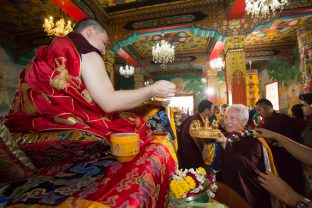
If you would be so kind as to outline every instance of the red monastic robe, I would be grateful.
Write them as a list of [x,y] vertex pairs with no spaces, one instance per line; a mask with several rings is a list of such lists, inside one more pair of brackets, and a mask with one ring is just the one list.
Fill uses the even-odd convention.
[[[149,131],[143,119],[131,113],[124,112],[118,113],[106,113],[94,102],[86,88],[81,78],[81,59],[80,55],[81,51],[77,49],[77,45],[83,51],[87,47],[96,49],[88,43],[84,37],[78,33],[74,33],[71,37],[75,37],[75,39],[67,37],[56,37],[49,46],[43,46],[38,48],[35,56],[26,67],[20,76],[20,82],[8,115],[5,123],[12,132],[27,131],[35,132],[49,130],[55,130],[74,129],[86,131],[105,137],[109,140],[109,135],[116,132],[136,132],[140,134],[141,138],[145,138]],[[81,53],[86,53],[89,51],[85,51]]]

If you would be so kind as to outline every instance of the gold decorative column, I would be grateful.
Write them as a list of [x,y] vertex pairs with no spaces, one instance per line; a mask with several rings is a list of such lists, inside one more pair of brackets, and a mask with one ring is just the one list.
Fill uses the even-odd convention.
[[307,93],[312,92],[312,26],[310,25],[305,25],[305,26],[297,30],[297,35],[298,45],[300,57],[300,64],[304,87],[304,92]]
[[259,99],[260,98],[259,93],[259,81],[258,70],[254,69],[252,70],[247,70],[246,83],[247,106],[255,106],[256,103]]
[[115,52],[114,54],[111,50],[107,50],[106,54],[103,57],[105,65],[105,68],[108,75],[109,76],[112,83],[115,88],[115,73],[114,66]]
[[226,80],[228,96],[228,100],[229,104],[242,104],[247,105],[246,90],[246,63],[245,40],[245,36],[233,36],[231,37],[227,37],[226,40],[224,49],[225,57],[225,66]]

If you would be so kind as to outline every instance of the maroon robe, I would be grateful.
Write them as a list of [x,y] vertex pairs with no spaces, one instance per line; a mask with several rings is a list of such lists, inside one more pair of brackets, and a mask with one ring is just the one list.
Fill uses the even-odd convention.
[[263,172],[265,171],[264,158],[263,154],[262,145],[257,139],[253,138],[242,138],[241,140],[231,143],[227,141],[226,148],[224,149],[220,146],[217,154],[216,163],[216,169],[221,171],[217,175],[217,180],[229,186],[235,191],[243,198],[244,198],[249,205],[254,208],[270,208],[271,206],[270,195],[266,190],[262,188],[257,178],[257,174],[255,170],[258,170]]
[[198,148],[194,140],[190,135],[189,133],[189,129],[191,124],[193,120],[198,120],[200,121],[202,126],[203,126],[203,122],[201,117],[200,117],[199,113],[196,114],[187,118],[188,119],[184,120],[180,127],[180,131],[179,131],[177,136],[178,140],[178,152],[177,152],[179,163],[179,168],[188,168],[186,169],[193,168],[204,167],[204,168],[208,167],[204,163],[202,155],[202,150]]
[[[304,194],[304,184],[302,167],[300,162],[292,156],[282,147],[281,147],[275,143],[269,141],[268,143],[272,151],[274,160],[279,176],[289,184],[295,191],[299,193]],[[264,119],[264,123],[262,127],[263,128],[279,133],[297,142],[301,143],[301,139],[300,130],[297,126],[294,120],[290,117],[284,114],[273,112],[272,116],[268,118]]]

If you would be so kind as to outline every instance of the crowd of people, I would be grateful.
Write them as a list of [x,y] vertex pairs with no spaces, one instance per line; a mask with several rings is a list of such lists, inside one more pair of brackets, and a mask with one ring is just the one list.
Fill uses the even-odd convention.
[[[220,109],[208,100],[201,101],[196,114],[190,116],[183,121],[178,132],[178,156],[180,168],[195,168],[200,167],[213,168],[218,171],[217,180],[229,186],[245,200],[251,207],[267,208],[276,206],[279,201],[291,207],[312,207],[311,201],[312,179],[312,105],[312,93],[300,96],[303,104],[292,108],[295,118],[276,112],[269,100],[262,99],[257,102],[255,109],[249,111],[247,107],[241,104],[235,104],[231,105],[223,104]],[[148,137],[148,130],[139,116],[120,113],[135,107],[154,96],[167,98],[175,95],[176,87],[172,82],[162,80],[146,87],[134,90],[115,91],[106,72],[102,56],[105,52],[108,40],[106,29],[93,19],[84,19],[76,24],[73,31],[66,37],[59,37],[54,39],[49,47],[45,46],[38,49],[35,57],[22,73],[20,83],[5,123],[11,131],[28,131],[33,132],[51,129],[78,129],[100,135],[109,140],[109,135],[116,132],[138,132],[142,138]],[[198,120],[203,124],[206,117],[211,121],[217,120],[221,131],[218,137],[211,140],[204,140],[192,137],[189,132],[190,127],[193,121]],[[207,158],[207,151],[212,151],[210,145],[214,147],[213,157]]]
[[[213,168],[218,171],[217,180],[229,186],[244,199],[252,207],[277,207],[282,204],[288,207],[312,207],[311,199],[312,195],[311,188],[312,188],[311,177],[312,176],[311,165],[312,161],[311,157],[312,151],[311,146],[312,126],[312,92],[299,96],[303,103],[292,107],[293,117],[275,111],[271,102],[266,99],[259,99],[254,109],[249,109],[245,106],[241,104],[225,105],[221,105],[221,112],[209,100],[203,100],[198,107],[198,112],[185,120],[181,125],[181,130],[178,136],[178,150],[179,164],[181,168],[194,168],[198,167]],[[203,124],[205,116],[212,120],[216,119],[219,124],[219,128],[222,132],[218,138],[212,138],[209,140],[190,137],[189,130],[194,120],[198,120]],[[214,151],[214,161],[207,162],[207,151]],[[218,144],[218,148],[204,148],[210,146],[213,144]]]

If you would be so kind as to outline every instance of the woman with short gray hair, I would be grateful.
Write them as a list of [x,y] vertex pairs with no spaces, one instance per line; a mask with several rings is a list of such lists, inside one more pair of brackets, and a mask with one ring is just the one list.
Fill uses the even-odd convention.
[[269,193],[265,189],[261,187],[257,179],[256,170],[264,171],[272,165],[274,170],[274,164],[268,163],[268,156],[266,153],[271,150],[263,149],[262,143],[266,141],[260,142],[254,134],[254,131],[245,129],[249,116],[247,107],[241,104],[234,104],[228,107],[225,113],[224,120],[226,131],[225,135],[221,134],[215,141],[220,144],[216,154],[216,159],[214,162],[215,168],[220,171],[217,176],[217,180],[227,185],[237,192],[253,208],[261,208],[265,207],[268,208],[272,207]]

